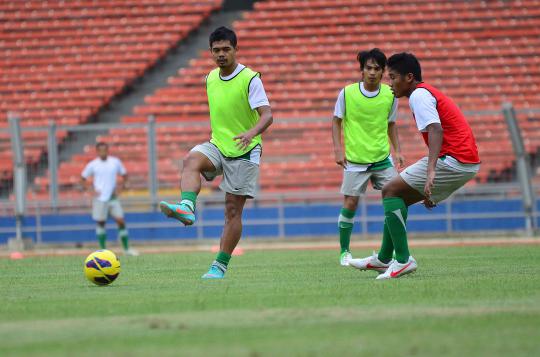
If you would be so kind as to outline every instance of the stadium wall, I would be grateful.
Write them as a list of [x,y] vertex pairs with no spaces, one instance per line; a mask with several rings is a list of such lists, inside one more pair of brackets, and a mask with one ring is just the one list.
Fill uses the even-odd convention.
[[[446,202],[429,212],[421,205],[411,206],[409,215],[408,232],[415,233],[462,234],[478,232],[513,232],[525,230],[525,218],[521,199],[488,199],[464,201]],[[244,209],[244,238],[289,238],[310,236],[317,237],[337,234],[337,216],[341,206],[337,204],[296,204],[255,206]],[[158,212],[148,212],[126,213],[126,219],[131,239],[141,241],[210,239],[219,238],[223,224],[223,207],[218,207],[200,209],[197,224],[191,227],[184,227],[172,220],[167,220]],[[24,222],[24,237],[31,237],[36,243],[78,243],[95,241],[95,225],[88,214],[52,214],[25,217]],[[378,234],[382,231],[383,212],[380,204],[368,203],[358,209],[354,234]],[[5,244],[8,238],[14,236],[15,217],[0,217],[0,244]],[[116,228],[113,220],[107,223],[109,240],[116,237]]]

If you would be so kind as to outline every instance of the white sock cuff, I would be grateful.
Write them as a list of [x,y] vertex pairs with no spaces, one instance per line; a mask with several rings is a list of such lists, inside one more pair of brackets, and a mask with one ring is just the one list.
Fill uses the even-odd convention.
[[191,211],[194,212],[194,205],[192,201],[185,199],[180,202],[182,204],[184,204],[190,207]]
[[354,222],[354,217],[352,218],[348,218],[344,216],[341,214],[340,213],[338,220],[338,222],[344,222],[353,224]]
[[98,226],[96,228],[96,235],[99,235],[106,234],[106,229],[104,227]]

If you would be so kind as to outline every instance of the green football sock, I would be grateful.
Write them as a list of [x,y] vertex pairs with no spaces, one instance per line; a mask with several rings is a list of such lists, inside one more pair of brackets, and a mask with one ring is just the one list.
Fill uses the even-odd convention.
[[119,229],[118,234],[119,239],[120,239],[124,250],[128,250],[129,248],[129,244],[128,233],[126,228],[121,228],[123,229]]
[[217,255],[215,260],[220,263],[227,267],[231,258],[231,255],[225,252],[221,251],[219,251],[219,252]]
[[392,241],[396,255],[396,260],[400,263],[405,263],[408,261],[410,254],[408,248],[406,225],[408,210],[403,199],[397,197],[383,198],[383,204],[385,215],[385,223],[391,236]]
[[345,252],[350,250],[350,239],[352,232],[354,223],[354,219],[355,211],[344,208],[342,208],[340,212],[338,223],[340,237],[340,241],[341,253]]
[[382,242],[381,247],[378,254],[378,258],[381,262],[386,263],[390,262],[393,256],[394,246],[393,244],[391,235],[385,220],[383,231],[383,238]]
[[101,227],[97,226],[99,227],[96,227],[96,235],[99,243],[100,249],[106,249],[106,232],[105,228]]
[[196,202],[197,197],[197,193],[195,192],[182,192],[181,195],[181,203],[187,204],[191,208],[193,212],[195,212]]

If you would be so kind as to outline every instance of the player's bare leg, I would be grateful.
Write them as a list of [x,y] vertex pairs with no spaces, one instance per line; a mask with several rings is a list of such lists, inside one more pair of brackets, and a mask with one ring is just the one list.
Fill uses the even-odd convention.
[[187,225],[192,225],[195,221],[196,198],[200,191],[201,187],[201,174],[204,172],[214,172],[216,169],[210,160],[202,153],[195,151],[191,151],[183,162],[184,166],[182,171],[181,186],[181,201],[175,204],[165,202],[165,201],[160,202],[160,210],[168,217],[176,219]]
[[385,185],[382,190],[382,195],[383,199],[393,197],[400,197],[405,203],[408,206],[424,200],[426,198],[422,194],[415,189],[409,185],[398,175]]
[[220,251],[211,266],[210,269],[202,278],[223,278],[232,254],[241,237],[242,231],[242,213],[247,197],[245,196],[234,195],[230,193],[226,193],[225,200],[225,223],[220,243]]
[[344,201],[343,206],[340,212],[338,223],[339,232],[340,238],[340,266],[348,266],[349,262],[352,258],[350,250],[350,238],[352,233],[354,222],[354,218],[357,207],[358,206],[359,198],[358,196],[354,196],[344,195]]

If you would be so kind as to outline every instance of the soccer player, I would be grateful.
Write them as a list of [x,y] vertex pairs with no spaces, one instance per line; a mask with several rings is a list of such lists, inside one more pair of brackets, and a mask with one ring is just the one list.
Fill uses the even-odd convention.
[[[421,201],[429,209],[449,196],[476,175],[480,167],[480,161],[474,135],[463,114],[450,98],[434,87],[423,82],[420,65],[416,57],[409,53],[399,53],[389,57],[388,64],[392,91],[397,98],[408,97],[410,107],[418,129],[421,133],[428,148],[428,155],[407,168],[383,187],[382,191],[385,219],[382,245],[379,252],[370,257],[351,261],[351,265],[363,270],[374,270],[382,272],[376,279],[386,279],[395,278],[416,271],[418,262],[409,254],[406,226],[408,206]],[[392,251],[395,251],[396,259],[392,259]]]
[[208,272],[201,277],[205,279],[218,279],[224,277],[233,251],[241,238],[242,228],[242,212],[247,198],[255,198],[257,191],[260,159],[262,148],[261,134],[270,126],[273,121],[270,105],[260,78],[260,74],[237,62],[236,57],[238,49],[236,33],[225,27],[219,27],[209,37],[210,50],[217,67],[209,73],[206,79],[206,87],[210,113],[211,141],[195,146],[184,161],[181,183],[181,201],[175,204],[160,201],[160,209],[166,216],[179,220],[185,225],[192,225],[195,221],[196,199],[201,187],[201,174],[208,182],[219,175],[224,175],[220,187],[225,193],[225,222],[220,243],[220,249]]
[[81,183],[83,187],[87,187],[87,179],[93,175],[93,185],[96,196],[93,200],[92,209],[92,218],[97,222],[96,233],[101,250],[106,248],[106,231],[105,226],[109,213],[116,222],[118,227],[118,238],[122,244],[125,255],[135,256],[139,255],[137,251],[129,247],[129,242],[127,229],[122,208],[117,196],[119,192],[117,188],[117,175],[123,176],[122,185],[122,189],[127,188],[127,173],[122,163],[118,158],[108,155],[108,144],[99,141],[96,145],[96,150],[98,157],[88,163],[82,172],[81,177]]
[[[339,215],[338,224],[341,250],[339,263],[343,266],[347,266],[352,258],[349,245],[354,222],[354,218],[360,195],[364,193],[370,180],[374,188],[379,190],[397,174],[391,159],[389,139],[392,144],[399,166],[403,165],[404,160],[400,150],[397,128],[395,124],[398,102],[393,95],[389,86],[381,83],[387,60],[383,52],[375,48],[368,51],[359,52],[357,56],[363,80],[346,86],[339,94],[335,107],[332,129],[335,158],[336,163],[344,169],[341,192],[344,196],[344,202]],[[344,140],[344,145],[342,145],[342,131]]]

